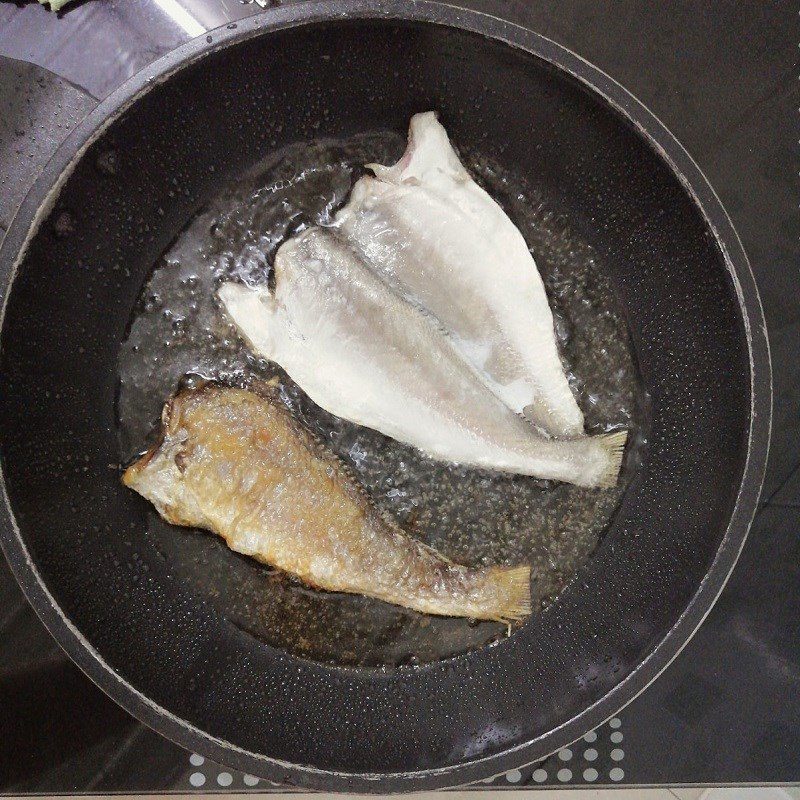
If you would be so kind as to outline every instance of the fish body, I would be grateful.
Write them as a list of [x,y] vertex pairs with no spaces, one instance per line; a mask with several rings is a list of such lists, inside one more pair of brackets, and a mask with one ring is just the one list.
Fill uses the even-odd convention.
[[547,438],[503,403],[478,379],[449,337],[444,335],[434,321],[398,295],[364,263],[362,256],[331,229],[312,228],[282,245],[275,259],[276,293],[225,283],[218,292],[224,308],[250,347],[257,353],[281,365],[314,402],[331,413],[411,445],[437,459],[511,473],[531,475],[588,486],[610,486],[616,482],[626,433],[559,441]]
[[361,594],[430,614],[508,621],[523,618],[530,613],[530,570],[528,566],[472,568],[458,565],[404,533],[398,525],[375,511],[365,494],[337,458],[325,450],[292,417],[267,386],[255,391],[207,384],[201,388],[179,392],[164,408],[161,441],[124,472],[123,482],[153,503],[162,517],[170,523],[206,529],[220,535],[233,550],[293,574],[314,588]]
[[366,264],[411,302],[435,318],[487,387],[514,412],[523,413],[549,435],[565,438],[583,435],[583,416],[568,385],[555,340],[553,319],[539,271],[521,233],[501,208],[472,178],[459,160],[434,112],[415,114],[410,123],[408,149],[395,166],[368,165],[376,174],[357,181],[347,205],[337,214],[336,224],[342,238],[362,254]]

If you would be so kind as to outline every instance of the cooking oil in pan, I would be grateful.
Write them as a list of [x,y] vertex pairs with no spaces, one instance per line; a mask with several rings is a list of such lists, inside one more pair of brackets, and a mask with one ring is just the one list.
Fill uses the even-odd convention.
[[[440,463],[378,433],[331,416],[313,404],[277,366],[251,356],[220,312],[214,297],[216,288],[227,279],[254,284],[269,282],[272,259],[281,242],[308,226],[330,223],[366,162],[392,163],[405,149],[402,137],[382,132],[338,142],[322,141],[289,146],[222,191],[178,236],[149,277],[120,353],[119,432],[123,460],[138,453],[155,428],[162,405],[181,380],[211,378],[239,384],[278,375],[286,407],[348,464],[379,507],[398,519],[405,529],[452,559],[467,564],[531,564],[535,609],[545,608],[590,557],[619,502],[631,471],[629,458],[616,489],[599,491],[525,477],[504,475]],[[313,591],[291,578],[231,552],[215,536],[171,528],[151,510],[148,524],[155,546],[170,559],[174,572],[248,635],[302,657],[345,665],[384,666],[427,663],[497,642],[507,631],[496,623],[426,616],[364,597]],[[538,191],[476,153],[461,153],[473,175],[505,209],[528,240],[547,288],[565,368],[591,433],[627,427],[635,451],[640,404],[635,364],[624,317],[589,245],[550,208]]]

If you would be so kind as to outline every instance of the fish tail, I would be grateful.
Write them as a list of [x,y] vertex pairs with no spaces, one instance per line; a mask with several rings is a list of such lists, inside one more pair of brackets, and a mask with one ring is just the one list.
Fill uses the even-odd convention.
[[608,456],[608,465],[599,478],[596,484],[599,488],[610,488],[616,485],[621,466],[627,440],[628,432],[623,430],[592,437],[593,441],[596,441]]
[[487,581],[493,588],[493,594],[497,601],[488,617],[504,622],[526,618],[532,613],[530,585],[530,566],[524,565],[513,567],[493,567],[488,570]]

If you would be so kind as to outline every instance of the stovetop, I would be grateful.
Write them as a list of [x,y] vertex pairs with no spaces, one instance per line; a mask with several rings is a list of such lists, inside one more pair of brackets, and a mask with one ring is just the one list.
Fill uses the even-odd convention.
[[[759,0],[672,0],[668,3],[584,0],[462,0],[462,4],[521,23],[571,48],[625,85],[659,116],[700,164],[729,212],[748,252],[763,300],[772,348],[775,405],[771,454],[762,501],[742,557],[718,603],[689,645],[654,684],[609,723],[541,763],[505,773],[482,786],[511,788],[536,785],[773,783],[800,781],[800,333],[800,297],[797,255],[800,238],[798,159],[800,92],[797,62],[800,22],[792,4]],[[102,694],[62,653],[37,620],[4,564],[0,566],[0,793],[30,793],[190,790],[264,791],[278,788],[189,754],[141,725]],[[34,3],[2,3],[0,14],[0,239],[37,171],[70,129],[94,104],[140,68],[187,39],[261,10],[248,0],[86,0],[55,17]],[[30,166],[23,173],[10,167],[21,160]]]

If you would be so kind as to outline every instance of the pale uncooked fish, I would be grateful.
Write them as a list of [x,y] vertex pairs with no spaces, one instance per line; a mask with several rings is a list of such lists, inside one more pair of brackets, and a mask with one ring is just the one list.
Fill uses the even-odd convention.
[[228,282],[218,290],[224,308],[250,347],[257,353],[281,365],[314,402],[331,413],[414,446],[436,459],[590,486],[612,486],[617,479],[625,440],[625,432],[563,441],[548,439],[504,404],[475,377],[474,371],[432,320],[402,298],[364,264],[362,257],[330,229],[312,228],[282,245],[275,258],[276,293]]
[[509,622],[531,614],[529,566],[469,568],[455,563],[406,534],[397,524],[377,513],[338,459],[326,451],[294,421],[266,385],[256,392],[207,384],[201,388],[178,393],[164,408],[161,441],[124,472],[123,482],[153,503],[163,518],[174,524],[208,529],[223,537],[231,549],[293,574],[315,588],[366,595],[429,614],[488,619]]
[[411,119],[407,151],[393,167],[369,165],[376,174],[357,181],[348,203],[335,218],[341,236],[363,255],[365,263],[408,300],[435,317],[482,380],[513,411],[524,414],[552,437],[572,437],[584,434],[582,414],[571,391],[557,349],[552,315],[541,277],[522,234],[498,204],[471,178],[450,144],[447,133],[432,111],[416,115]]

